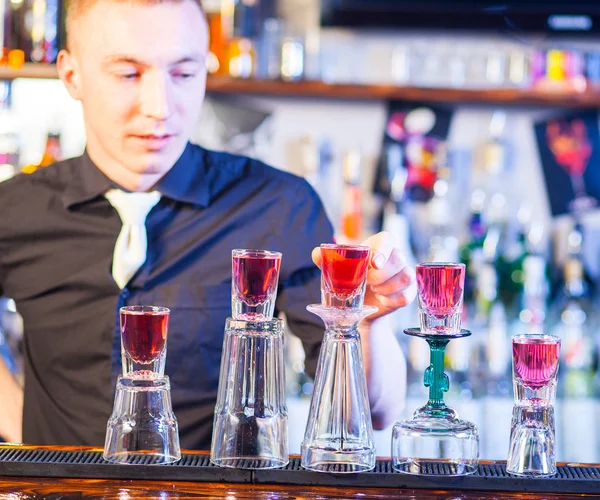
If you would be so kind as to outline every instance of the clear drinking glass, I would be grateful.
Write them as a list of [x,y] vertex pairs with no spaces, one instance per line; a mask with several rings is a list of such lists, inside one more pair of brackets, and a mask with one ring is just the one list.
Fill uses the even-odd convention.
[[160,377],[164,375],[166,355],[166,343],[170,310],[164,307],[146,306],[128,306],[120,309],[121,340],[123,373],[124,377]]
[[119,376],[113,411],[107,425],[104,453],[104,459],[111,462],[127,464],[134,463],[164,464],[178,461],[181,456],[177,421],[172,411],[169,380],[167,376],[150,378],[131,378]]
[[232,253],[232,316],[236,319],[260,321],[273,319],[282,253],[263,250],[235,249]]
[[407,329],[404,333],[427,340],[430,350],[430,366],[425,370],[424,383],[429,389],[429,398],[425,406],[418,408],[410,419],[395,424],[392,433],[392,465],[399,472],[422,475],[435,474],[432,463],[445,463],[448,475],[459,475],[472,474],[477,471],[479,455],[479,434],[474,424],[460,418],[456,411],[446,405],[444,401],[444,392],[448,392],[450,381],[444,370],[445,349],[451,340],[470,336],[471,332],[460,329],[465,265],[452,263],[425,263],[417,265],[418,304],[422,327]]
[[441,263],[434,262],[417,264],[416,271],[419,312],[421,331],[430,334],[455,334],[460,333],[461,327],[465,274],[465,265],[460,263]]
[[521,476],[550,476],[556,474],[554,405],[556,397],[560,348],[560,338],[549,335],[517,335],[512,338],[513,354],[513,380],[515,399],[513,410],[507,468],[508,473]]
[[359,309],[363,306],[367,272],[369,261],[370,249],[366,246],[329,244],[320,245],[322,261],[322,284],[321,289],[322,305],[327,307],[348,308],[355,308]]
[[304,438],[301,449],[301,462],[303,467],[320,472],[350,473],[372,470],[375,465],[375,452],[370,411],[358,324],[365,317],[377,311],[377,307],[363,306],[369,254],[368,247],[337,245],[322,245],[322,304],[307,306],[308,310],[320,316],[324,322],[326,329],[318,361],[313,394]]
[[282,467],[288,463],[288,417],[285,396],[285,369],[283,357],[283,321],[278,319],[267,321],[247,321],[227,318],[218,391],[214,420],[211,450],[211,463],[225,467],[260,469]]

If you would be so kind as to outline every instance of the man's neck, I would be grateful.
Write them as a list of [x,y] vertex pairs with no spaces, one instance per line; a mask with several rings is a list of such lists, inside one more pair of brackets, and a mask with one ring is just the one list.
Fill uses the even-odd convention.
[[[96,154],[92,148],[87,151],[90,158],[96,167],[101,171],[112,181],[127,191],[136,192],[147,192],[153,190],[166,173],[146,173],[140,174],[133,172],[111,160],[105,161]],[[111,164],[107,169],[107,163]]]

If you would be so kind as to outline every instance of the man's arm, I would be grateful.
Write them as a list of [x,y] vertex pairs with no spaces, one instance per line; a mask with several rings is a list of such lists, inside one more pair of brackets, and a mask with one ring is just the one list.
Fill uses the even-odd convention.
[[[2,399],[2,412],[0,418],[0,437],[8,442],[17,443],[22,443],[23,390],[14,377],[0,356],[0,396]],[[13,205],[11,202],[11,197],[20,196],[20,193],[15,194],[15,190],[8,186],[11,181],[3,182],[3,189],[7,189],[7,192],[0,192],[0,199],[8,204],[4,206],[6,213],[10,213]],[[0,261],[0,298],[9,292],[4,288],[5,279],[5,271]],[[0,228],[0,234],[9,234],[5,228]],[[0,245],[0,256],[3,255],[3,250]]]
[[406,393],[406,359],[398,341],[395,336],[389,316],[376,319],[371,323],[362,323],[359,327],[362,343],[365,369],[373,427],[377,430],[384,429],[395,422],[404,408]]
[[2,359],[0,357],[0,393],[2,396],[2,415],[0,418],[0,435],[5,441],[13,443],[22,443],[22,425],[23,403],[23,391]]

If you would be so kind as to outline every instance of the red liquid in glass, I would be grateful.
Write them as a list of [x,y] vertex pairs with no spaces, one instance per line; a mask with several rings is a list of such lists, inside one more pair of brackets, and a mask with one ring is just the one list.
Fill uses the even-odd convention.
[[422,305],[427,313],[436,316],[446,316],[456,312],[456,307],[460,304],[463,294],[465,275],[464,266],[453,264],[435,264],[433,265],[416,265],[416,272],[418,291]]
[[363,248],[338,246],[333,248],[325,248],[321,247],[322,263],[322,271],[324,280],[330,292],[337,296],[347,296],[354,295],[364,282],[366,278],[369,259],[369,248]]
[[234,256],[232,259],[232,271],[235,290],[240,300],[251,306],[255,306],[266,301],[271,298],[273,298],[276,291],[281,262],[281,258],[277,257],[258,257],[250,255],[244,256]]
[[560,343],[542,339],[528,338],[530,339],[513,339],[513,356],[515,373],[517,378],[526,386],[532,389],[538,389],[543,387],[549,383],[554,376],[558,367],[560,347]]
[[125,349],[134,362],[139,363],[147,364],[155,360],[162,351],[165,345],[167,335],[168,319],[168,314],[164,313],[149,311],[135,314],[121,312],[120,318],[121,322],[123,344]]

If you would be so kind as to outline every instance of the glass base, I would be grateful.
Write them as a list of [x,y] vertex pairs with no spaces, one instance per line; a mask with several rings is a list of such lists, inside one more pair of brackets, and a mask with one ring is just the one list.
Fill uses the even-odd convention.
[[248,415],[236,413],[217,414],[213,426],[213,435],[210,459],[211,463],[219,466],[246,469],[267,469],[285,466],[289,462],[288,443],[288,421],[287,414],[282,413],[270,416],[257,416],[252,413],[252,408],[247,408]]
[[478,467],[479,449],[479,440],[478,431],[474,424],[460,419],[451,410],[444,416],[425,416],[420,408],[412,419],[396,423],[393,429],[392,440],[392,463],[395,470],[405,473],[427,475],[464,475],[476,473]]
[[139,452],[123,451],[105,454],[104,455],[104,460],[115,464],[146,465],[161,465],[177,462],[181,457],[177,452],[169,453],[164,453],[156,451],[141,451]]
[[546,407],[526,406],[514,405],[507,465],[507,472],[512,475],[526,477],[553,477],[556,473],[554,408],[550,406]]
[[103,456],[106,461],[124,464],[165,464],[178,461],[181,456],[177,421],[172,411],[168,376],[157,378],[130,378],[119,376],[113,412],[108,422]]
[[272,469],[285,467],[289,463],[289,459],[277,458],[268,458],[264,457],[258,458],[255,456],[249,456],[247,457],[242,456],[234,458],[226,458],[210,459],[212,464],[222,467],[240,469]]
[[306,469],[318,472],[335,473],[356,473],[369,471],[374,469],[376,460],[374,449],[370,448],[359,450],[344,451],[312,447],[308,448],[302,447],[301,465]]
[[432,460],[410,459],[394,461],[393,467],[396,471],[407,474],[421,475],[450,476],[460,476],[473,474],[477,472],[478,466],[473,464],[448,460]]

